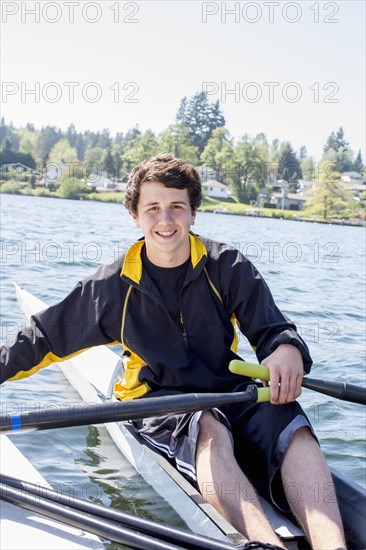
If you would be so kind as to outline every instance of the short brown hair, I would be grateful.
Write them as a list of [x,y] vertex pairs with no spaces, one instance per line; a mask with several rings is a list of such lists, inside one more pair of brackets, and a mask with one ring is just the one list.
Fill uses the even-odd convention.
[[130,213],[136,214],[140,194],[140,190],[142,183],[156,181],[161,183],[168,188],[187,189],[191,208],[193,213],[197,210],[201,203],[202,195],[200,176],[195,168],[182,159],[175,158],[170,154],[162,154],[147,159],[138,164],[129,175],[124,204]]

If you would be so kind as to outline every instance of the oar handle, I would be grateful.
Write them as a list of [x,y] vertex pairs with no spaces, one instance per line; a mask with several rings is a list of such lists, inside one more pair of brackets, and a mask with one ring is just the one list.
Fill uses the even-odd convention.
[[[341,400],[366,405],[366,388],[343,382],[337,382],[304,377],[301,384],[305,388],[322,393]],[[233,373],[256,379],[257,378],[266,381],[270,381],[270,372],[268,367],[238,360],[232,360],[229,365],[229,370]]]
[[258,379],[266,381],[270,381],[270,373],[268,367],[258,364],[243,361],[239,360],[232,360],[229,365],[229,369],[232,373],[240,375],[249,377],[254,379]]

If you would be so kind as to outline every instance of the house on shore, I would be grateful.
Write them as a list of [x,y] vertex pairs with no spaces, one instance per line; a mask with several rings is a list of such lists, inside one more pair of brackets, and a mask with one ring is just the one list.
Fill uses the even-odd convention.
[[7,173],[11,172],[22,173],[26,172],[29,173],[36,173],[36,170],[25,165],[19,162],[15,162],[17,163],[5,163],[1,165],[0,170],[1,173]]
[[87,186],[92,188],[96,192],[112,192],[119,191],[115,182],[109,178],[107,172],[103,171],[101,173],[95,174],[91,174],[86,181]]
[[313,182],[309,182],[302,180],[299,181],[299,192],[290,192],[288,184],[285,180],[278,180],[274,182],[272,192],[265,188],[261,190],[258,196],[259,203],[263,201],[265,206],[268,207],[284,210],[294,210],[299,211],[304,209],[305,202],[309,198],[309,194],[313,186]]
[[202,185],[202,190],[204,194],[212,198],[225,199],[229,198],[230,194],[230,190],[228,186],[213,179],[209,179],[211,180],[204,181]]
[[348,190],[352,192],[355,197],[360,197],[361,194],[366,191],[366,179],[359,173],[355,171],[348,171],[350,172],[345,172],[341,174],[341,182],[346,186]]

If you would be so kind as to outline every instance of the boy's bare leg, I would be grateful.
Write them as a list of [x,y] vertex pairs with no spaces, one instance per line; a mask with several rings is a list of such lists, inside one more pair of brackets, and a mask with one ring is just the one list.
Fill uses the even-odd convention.
[[300,428],[294,435],[282,462],[281,473],[286,495],[292,510],[302,526],[309,541],[315,550],[332,550],[346,547],[342,523],[335,495],[332,478],[326,461],[317,443],[311,434],[308,428]]
[[196,462],[197,480],[202,496],[231,523],[234,527],[251,541],[255,540],[274,544],[283,547],[281,542],[273,530],[259,502],[256,492],[236,462],[228,432],[225,426],[213,417],[211,413],[203,413],[200,422],[200,432],[197,445]]

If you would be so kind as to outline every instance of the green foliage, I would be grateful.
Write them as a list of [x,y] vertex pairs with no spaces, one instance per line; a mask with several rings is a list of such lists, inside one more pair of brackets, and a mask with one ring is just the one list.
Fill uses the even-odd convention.
[[101,147],[88,147],[85,152],[84,160],[84,164],[87,177],[92,173],[100,173],[102,169],[103,163],[103,157],[105,153]]
[[336,150],[331,148],[327,150],[324,154],[321,162],[334,166],[334,169],[341,174],[345,172],[353,170],[352,152],[344,147],[340,147]]
[[234,180],[234,158],[233,141],[228,131],[223,127],[219,127],[213,130],[210,138],[204,150],[201,155],[201,160],[209,167],[217,171],[218,175],[218,180],[222,182],[228,182],[232,183]]
[[303,177],[304,180],[310,181],[314,181],[315,175],[315,171],[316,165],[312,157],[311,156],[309,157],[305,157],[301,159],[300,164]]
[[332,162],[335,166],[337,171],[341,174],[348,171],[354,170],[353,158],[353,154],[349,147],[349,143],[345,140],[344,131],[341,126],[336,132],[332,132],[328,138],[323,150],[324,154],[323,157],[323,161]]
[[343,149],[347,149],[349,145],[349,143],[345,140],[343,127],[342,126],[336,131],[338,132],[332,132],[328,138],[326,143],[323,148],[324,153],[325,153],[330,149],[337,151],[342,148]]
[[202,153],[210,138],[213,130],[217,128],[225,125],[225,120],[221,111],[219,101],[211,104],[208,100],[208,93],[203,91],[195,94],[190,98],[184,97],[181,101],[176,117],[176,121],[181,124],[189,130],[189,135],[193,144],[197,147],[200,154]]
[[352,198],[346,186],[341,182],[339,172],[337,172],[335,162],[324,162],[320,167],[319,177],[314,186],[313,195],[305,204],[305,213],[309,215],[322,216],[324,220],[333,217],[348,217],[347,210],[352,210],[354,206]]
[[108,176],[113,178],[115,175],[115,160],[112,154],[111,149],[109,146],[104,152],[102,156],[102,166],[103,170],[107,172]]
[[131,141],[129,146],[126,151],[122,156],[123,165],[129,171],[132,167],[141,162],[145,159],[155,155],[159,153],[159,144],[157,138],[151,129],[149,129],[143,134],[139,134]]
[[0,152],[0,160],[1,158],[0,164],[16,163],[20,163],[25,165],[33,169],[35,168],[35,161],[31,154],[27,153],[18,152],[13,150],[13,145],[11,139],[7,137],[3,142],[2,148]]
[[290,184],[295,184],[300,179],[302,179],[302,172],[300,164],[298,159],[289,142],[287,142],[281,147],[278,162],[277,175],[277,179],[284,180]]
[[70,146],[70,144],[66,138],[63,138],[56,143],[53,147],[49,155],[48,162],[51,163],[60,164],[63,160],[65,163],[70,162],[78,162],[76,149]]
[[365,167],[362,156],[361,150],[359,150],[353,165],[353,170],[354,170],[359,173],[362,174],[365,172]]
[[61,130],[55,128],[51,126],[47,126],[42,129],[39,139],[38,147],[39,155],[39,159],[42,164],[46,164],[51,150],[56,143],[61,140],[63,136]]
[[69,199],[78,199],[81,195],[86,194],[90,192],[90,188],[83,182],[77,179],[65,178],[60,185],[57,192],[57,195],[62,198]]
[[99,193],[90,193],[82,198],[86,200],[91,200],[101,202],[115,203],[122,204],[124,201],[125,193],[117,192],[101,193],[97,192]]
[[160,152],[165,153],[169,153],[178,158],[182,158],[192,165],[197,165],[199,161],[198,147],[193,144],[187,127],[177,123],[171,125],[164,131],[160,135]]
[[2,183],[0,186],[0,192],[10,194],[20,194],[21,190],[22,190],[23,186],[20,182],[12,181],[7,181],[9,182]]
[[248,203],[255,200],[260,189],[264,185],[268,182],[268,160],[269,154],[267,142],[259,135],[251,140],[248,134],[244,134],[234,147],[234,163],[233,186],[233,191],[235,195],[240,202]]
[[[256,199],[258,191],[272,182],[275,177],[286,180],[291,184],[303,176],[307,180],[317,181],[313,159],[307,155],[306,147],[302,145],[297,156],[288,143],[275,138],[269,146],[266,135],[260,132],[253,139],[245,133],[234,142],[226,128],[219,102],[209,103],[206,92],[198,92],[191,97],[182,99],[177,115],[177,121],[158,135],[151,130],[142,133],[136,125],[124,134],[120,131],[113,139],[108,130],[78,132],[72,123],[65,132],[50,125],[37,130],[31,122],[18,129],[1,119],[0,127],[1,163],[21,163],[37,169],[37,175],[14,172],[2,173],[2,180],[9,180],[1,186],[4,192],[51,196],[84,197],[95,197],[99,200],[123,200],[123,195],[119,193],[94,194],[80,181],[91,173],[100,170],[106,171],[110,177],[125,180],[135,164],[157,153],[168,152],[183,158],[193,165],[199,165],[203,162],[217,171],[219,180],[229,184],[233,191],[232,200],[247,203]],[[365,167],[360,150],[355,158],[345,138],[344,129],[340,127],[328,137],[322,164],[330,163],[337,175],[331,183],[321,180],[327,170],[323,170],[314,196],[307,204],[308,211],[317,211],[326,216],[355,212],[357,205],[362,207],[362,201],[350,201],[345,189],[339,183],[339,173],[352,170],[364,174]],[[43,166],[52,162],[62,166],[57,181],[48,183],[48,189],[42,184]],[[278,172],[273,167],[278,165]]]

